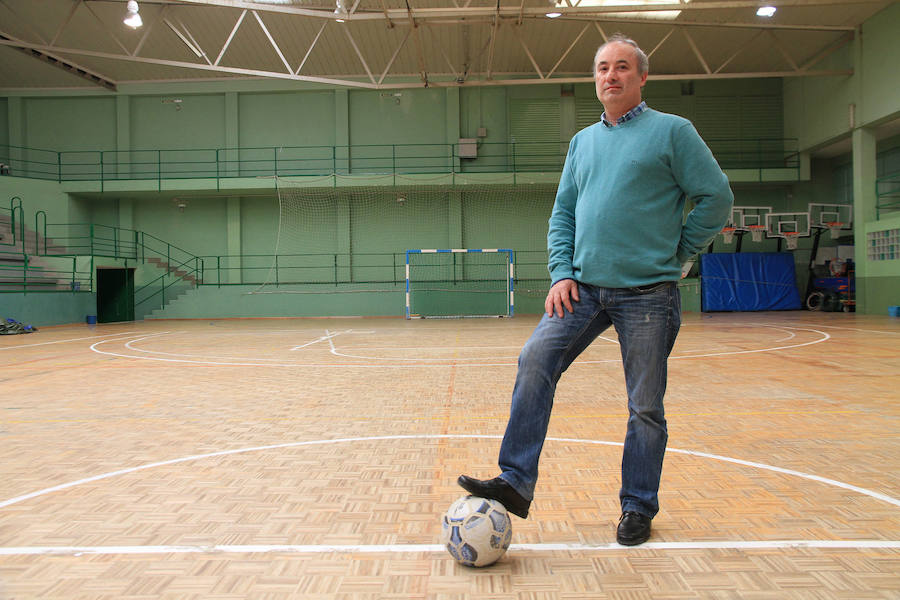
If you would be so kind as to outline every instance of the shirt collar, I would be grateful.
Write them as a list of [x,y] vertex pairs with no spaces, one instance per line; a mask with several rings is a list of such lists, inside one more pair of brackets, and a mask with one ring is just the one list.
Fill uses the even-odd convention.
[[[628,121],[633,119],[643,112],[648,108],[645,101],[641,101],[639,104],[624,114],[617,120],[616,125],[620,125]],[[602,123],[607,127],[613,127],[614,125],[607,120],[605,110],[601,116]]]

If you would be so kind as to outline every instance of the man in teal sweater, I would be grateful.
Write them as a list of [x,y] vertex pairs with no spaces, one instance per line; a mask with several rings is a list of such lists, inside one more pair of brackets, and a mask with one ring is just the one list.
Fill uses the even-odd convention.
[[[571,141],[549,223],[548,244],[552,285],[545,302],[545,314],[520,354],[509,420],[499,455],[500,476],[486,481],[462,475],[457,483],[473,495],[499,500],[512,513],[526,519],[538,477],[538,462],[546,435],[557,382],[564,371],[609,325],[616,328],[624,366],[629,414],[622,459],[620,499],[622,514],[617,527],[617,541],[624,545],[638,545],[650,538],[651,520],[659,511],[658,492],[667,437],[663,403],[667,361],[680,326],[680,298],[676,283],[682,277],[682,264],[704,249],[721,229],[730,215],[733,197],[726,177],[689,120],[648,108],[640,97],[649,69],[647,57],[634,41],[616,34],[597,50],[594,67],[595,90],[605,109],[600,122],[580,131]],[[683,219],[686,200],[695,206]]]

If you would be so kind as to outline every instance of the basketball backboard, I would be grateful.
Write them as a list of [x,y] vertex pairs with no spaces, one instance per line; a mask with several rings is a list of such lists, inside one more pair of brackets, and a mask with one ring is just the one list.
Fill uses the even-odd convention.
[[836,204],[810,203],[808,207],[811,227],[816,228],[828,228],[830,223],[842,223],[842,229],[848,229],[852,227],[853,206],[848,204]]
[[811,227],[815,229],[830,229],[830,238],[835,239],[841,236],[841,230],[852,230],[853,206],[848,204],[837,204],[809,203],[809,210]]
[[766,220],[765,216],[773,211],[773,207],[753,206],[734,206],[732,210],[732,221],[729,225],[738,230],[748,231],[750,227],[759,225],[766,226]]
[[772,238],[779,237],[784,238],[786,233],[794,233],[802,237],[806,237],[810,235],[810,214],[807,212],[793,212],[777,213],[771,212],[766,215],[766,237]]

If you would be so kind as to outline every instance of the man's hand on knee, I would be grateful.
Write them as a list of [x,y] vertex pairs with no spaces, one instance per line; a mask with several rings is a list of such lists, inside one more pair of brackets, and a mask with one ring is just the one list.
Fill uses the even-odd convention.
[[564,316],[564,309],[574,313],[572,303],[580,301],[577,282],[571,279],[564,279],[555,283],[549,291],[545,303],[545,310],[547,315],[552,317],[555,312],[560,319]]

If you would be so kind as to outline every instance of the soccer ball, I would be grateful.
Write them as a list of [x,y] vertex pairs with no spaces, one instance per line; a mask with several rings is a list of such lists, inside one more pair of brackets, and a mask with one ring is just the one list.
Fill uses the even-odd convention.
[[512,535],[511,521],[504,506],[499,501],[472,496],[463,496],[454,502],[447,511],[442,520],[441,542],[455,559],[463,565],[474,567],[483,567],[494,563],[504,554],[509,547]]

